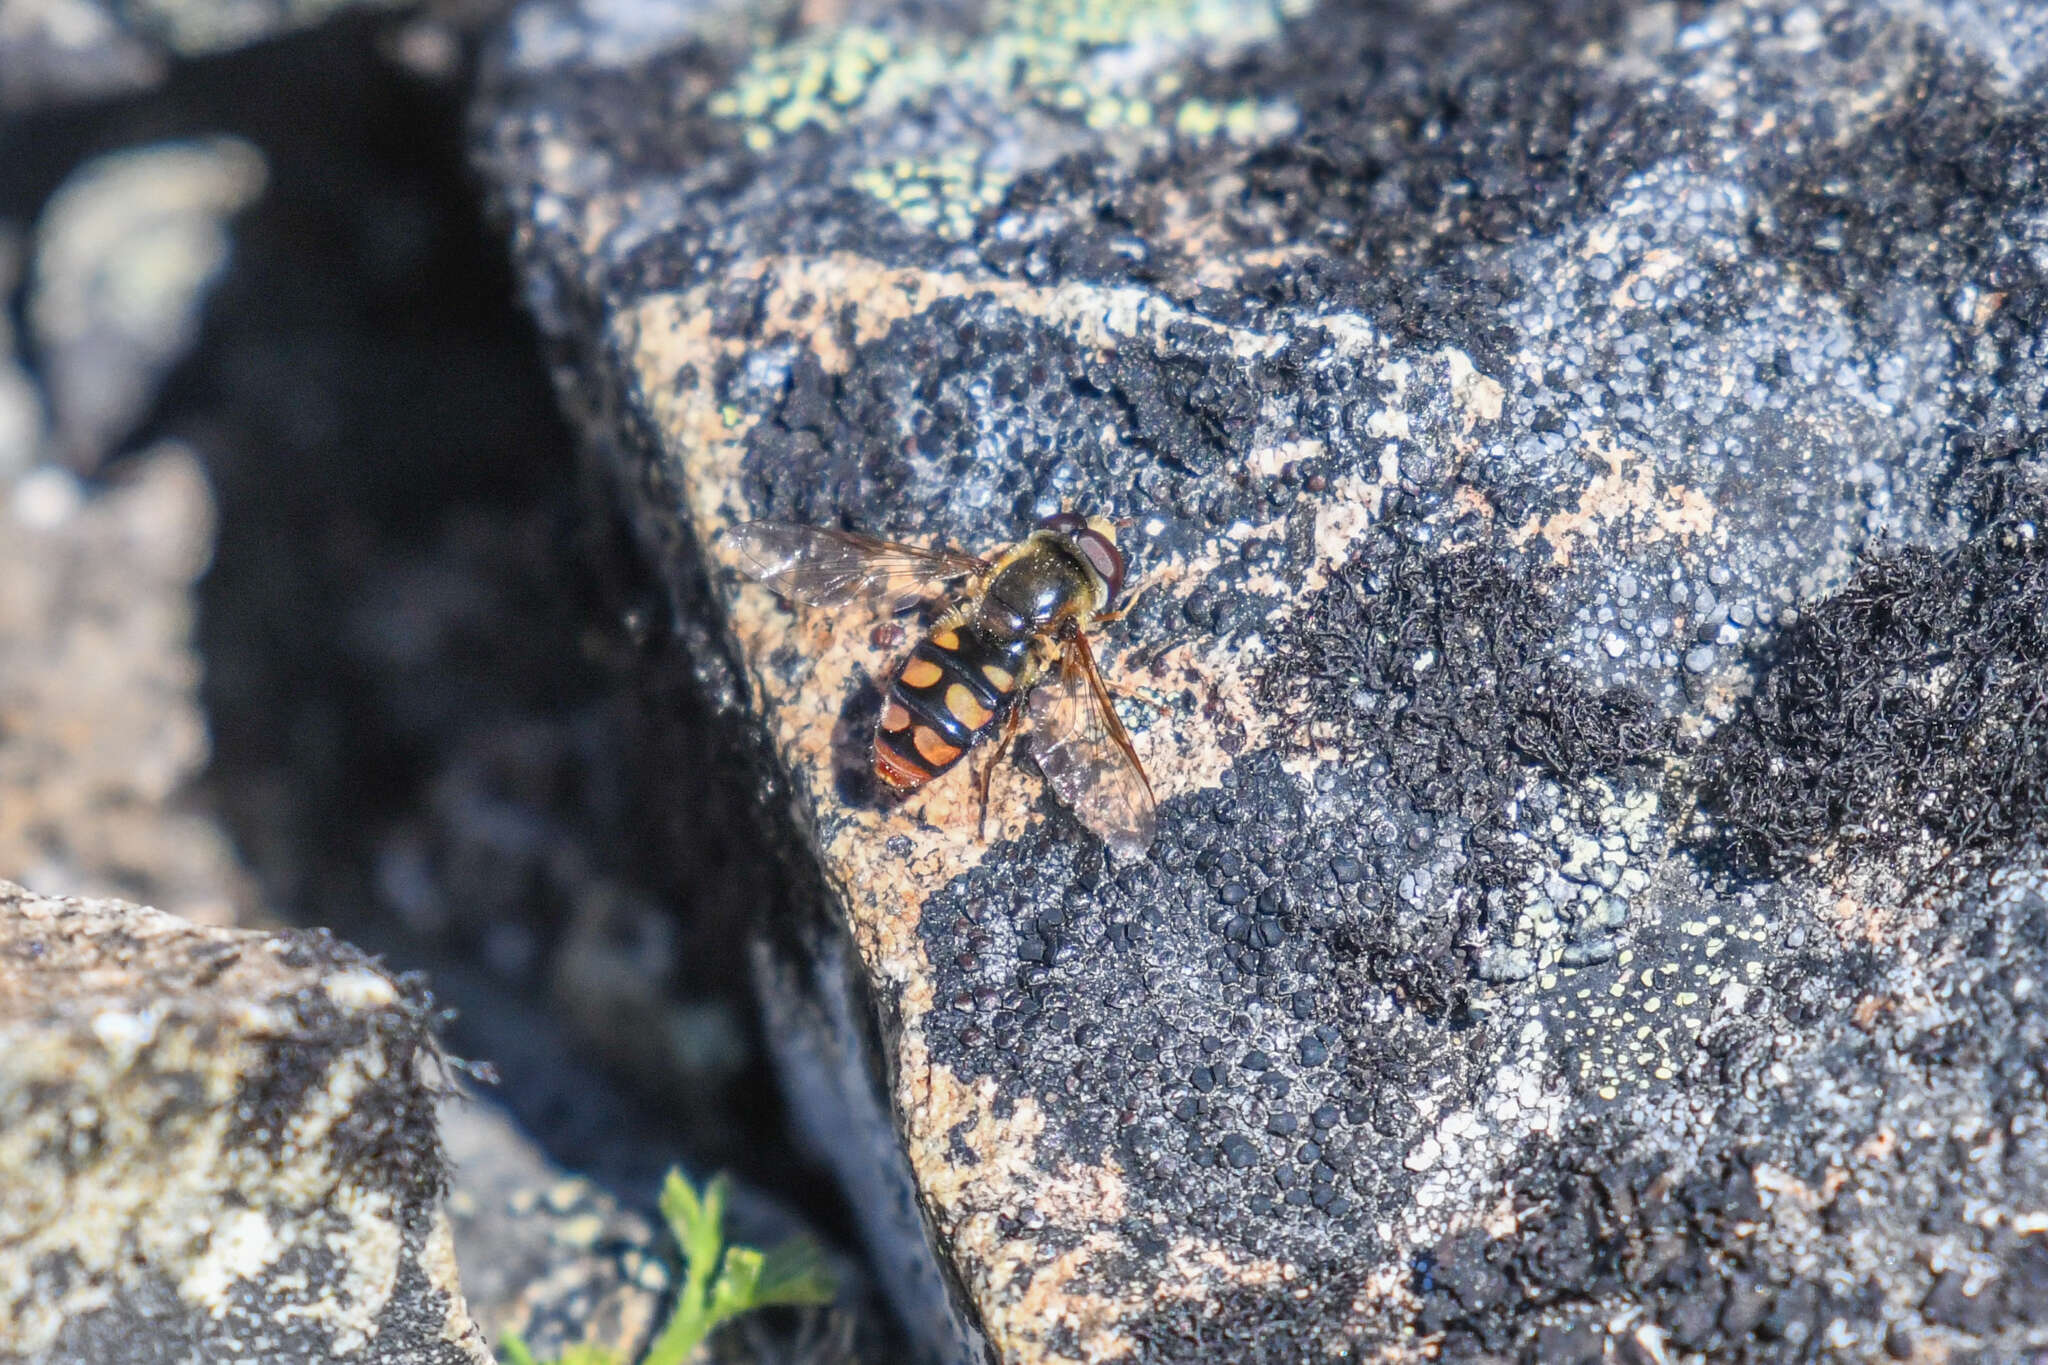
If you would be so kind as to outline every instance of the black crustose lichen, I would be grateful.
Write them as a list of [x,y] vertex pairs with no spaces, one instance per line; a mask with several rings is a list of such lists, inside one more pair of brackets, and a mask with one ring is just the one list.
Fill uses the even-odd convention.
[[1737,717],[1708,743],[1694,772],[1704,824],[1695,832],[1700,846],[1743,876],[1773,876],[1812,857],[1839,869],[1859,857],[1919,852],[1927,870],[2004,847],[2041,828],[2048,811],[2048,547],[2042,529],[2048,494],[2035,487],[2006,498],[1980,534],[1946,556],[1913,547],[1882,554],[1861,567],[1839,593],[1807,610],[1786,633]]
[[1592,688],[1552,647],[1565,610],[1550,588],[1555,570],[1505,566],[1487,546],[1440,551],[1380,536],[1314,600],[1302,629],[1276,642],[1274,658],[1259,683],[1264,700],[1293,714],[1301,739],[1333,740],[1346,757],[1382,759],[1405,798],[1423,815],[1463,819],[1472,826],[1471,878],[1480,890],[1519,881],[1523,859],[1509,851],[1504,812],[1530,763],[1567,785],[1668,754],[1670,731],[1634,690]]

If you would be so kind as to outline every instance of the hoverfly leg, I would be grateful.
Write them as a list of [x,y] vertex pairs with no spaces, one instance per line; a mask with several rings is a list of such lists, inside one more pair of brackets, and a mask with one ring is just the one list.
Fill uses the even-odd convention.
[[1118,699],[1138,702],[1153,708],[1162,715],[1171,716],[1175,712],[1172,703],[1161,699],[1147,690],[1140,687],[1105,678],[1103,683]]
[[1022,726],[1025,710],[1023,706],[1011,705],[1004,720],[1002,732],[989,757],[977,775],[979,809],[977,839],[986,842],[986,820],[993,774]]

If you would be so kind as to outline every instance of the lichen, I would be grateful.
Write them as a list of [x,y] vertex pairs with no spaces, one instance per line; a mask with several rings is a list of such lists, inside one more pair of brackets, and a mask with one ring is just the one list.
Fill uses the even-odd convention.
[[[1128,133],[1153,146],[1169,133],[1198,141],[1250,136],[1291,121],[1287,112],[1253,101],[1214,102],[1186,96],[1180,61],[1195,53],[1211,63],[1234,48],[1275,36],[1299,4],[1269,0],[1011,0],[994,6],[977,33],[904,33],[872,26],[825,27],[754,52],[727,88],[708,99],[709,113],[739,123],[747,147],[764,154],[806,130],[835,136],[930,108],[935,100],[983,103],[981,118],[1003,121],[1040,117],[1098,134]],[[884,154],[901,139],[874,137],[875,154],[849,173],[847,182],[918,228],[955,241],[969,237],[979,214],[998,203],[1023,168],[1059,140],[1020,129],[1016,147],[994,154],[984,147],[921,145],[914,155]]]
[[1815,858],[1836,869],[1867,858],[1900,858],[1923,870],[2011,847],[2048,821],[2048,521],[2048,495],[2026,488],[1965,545],[1947,555],[1911,546],[1879,552],[1837,594],[1806,609],[1774,650],[1754,693],[1701,754],[1694,773],[1705,823],[1697,832],[1699,846],[1745,876],[1770,876]]

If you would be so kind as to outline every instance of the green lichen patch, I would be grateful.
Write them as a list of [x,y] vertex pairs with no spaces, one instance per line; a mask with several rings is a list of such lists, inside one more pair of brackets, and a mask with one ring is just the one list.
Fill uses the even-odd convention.
[[1222,137],[1249,138],[1291,123],[1291,115],[1253,100],[1216,101],[1188,96],[1184,67],[1190,59],[1211,62],[1248,44],[1275,37],[1299,5],[1251,0],[1063,0],[995,5],[978,32],[900,30],[862,25],[819,29],[753,52],[726,88],[710,98],[707,112],[739,124],[747,147],[764,154],[806,132],[857,143],[902,116],[974,104],[976,121],[1015,126],[1004,141],[1017,144],[995,154],[978,138],[957,145],[921,140],[907,157],[900,129],[874,142],[892,154],[862,156],[848,183],[892,209],[909,225],[957,241],[971,236],[977,215],[998,203],[1022,170],[1056,152],[1066,134],[1134,136],[1142,145],[1159,146],[1171,135],[1199,144]]

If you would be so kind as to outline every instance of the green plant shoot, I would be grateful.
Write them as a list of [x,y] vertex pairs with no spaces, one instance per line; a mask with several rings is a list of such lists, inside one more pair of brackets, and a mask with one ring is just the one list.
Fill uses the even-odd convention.
[[[733,1318],[763,1306],[828,1304],[836,1291],[818,1248],[806,1239],[796,1239],[768,1251],[724,1244],[723,1220],[729,1184],[724,1174],[716,1177],[699,1193],[677,1170],[670,1171],[660,1196],[660,1209],[681,1251],[685,1276],[670,1317],[641,1360],[640,1365],[683,1365],[714,1329]],[[500,1344],[504,1365],[626,1365],[617,1354],[601,1347],[575,1347],[554,1362],[541,1363],[515,1333]]]

